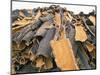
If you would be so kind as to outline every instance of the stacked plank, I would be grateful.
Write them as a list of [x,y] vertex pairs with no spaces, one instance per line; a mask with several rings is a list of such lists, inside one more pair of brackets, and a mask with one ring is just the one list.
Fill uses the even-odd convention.
[[90,14],[85,14],[82,12],[78,13],[80,14],[75,14],[71,11],[70,11],[65,8],[63,8],[58,5],[50,5],[52,6],[42,8],[38,7],[39,8],[29,9],[24,9],[16,10],[12,11],[12,70],[12,74],[32,73],[41,72],[52,72],[59,71],[72,70],[91,69],[95,69],[96,67],[96,37],[95,33],[96,23],[96,15],[94,11],[89,13]]

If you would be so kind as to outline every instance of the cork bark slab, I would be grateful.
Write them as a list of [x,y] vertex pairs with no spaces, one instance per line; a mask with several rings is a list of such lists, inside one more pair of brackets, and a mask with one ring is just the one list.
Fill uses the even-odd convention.
[[76,41],[80,41],[83,42],[87,40],[87,36],[86,32],[85,32],[83,27],[80,25],[79,26],[75,26],[76,34],[75,35],[75,39]]
[[62,70],[78,70],[77,64],[76,63],[74,54],[72,48],[71,44],[69,40],[70,39],[62,39],[57,41],[53,40],[49,43],[51,43],[52,50],[53,48],[53,52],[55,59],[55,61],[58,67]]
[[56,23],[55,21],[56,25],[60,26],[61,24],[61,17],[60,13],[55,12],[55,19]]
[[92,22],[95,27],[96,24],[96,18],[93,16],[89,16],[90,21]]

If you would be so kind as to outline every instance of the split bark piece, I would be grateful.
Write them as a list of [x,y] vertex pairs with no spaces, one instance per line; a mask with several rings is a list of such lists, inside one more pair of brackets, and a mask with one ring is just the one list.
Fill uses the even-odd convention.
[[62,34],[60,35],[62,35],[61,39],[57,40],[53,40],[49,43],[51,43],[52,50],[53,48],[53,52],[55,59],[55,61],[58,67],[62,70],[78,70],[79,69],[76,62],[74,54],[72,48],[71,44],[69,39],[64,38],[64,32],[62,32]]
[[53,67],[52,59],[51,58],[47,58],[43,56],[38,56],[36,59],[36,67],[40,68],[39,69],[39,73],[41,70],[41,72],[47,70],[52,69],[50,68],[54,68]]
[[72,49],[71,46],[69,39],[61,39],[63,40],[55,41],[51,41],[51,47],[53,48],[53,52],[57,66],[62,70],[78,70],[78,66],[77,66],[74,54]]
[[41,11],[39,9],[34,19],[37,20],[38,20],[41,15]]
[[34,52],[33,53],[31,49],[28,53],[28,54],[30,61],[34,61],[36,57],[36,54]]
[[43,11],[42,14],[42,15],[46,16],[44,15],[48,15],[48,12],[47,11]]
[[13,28],[12,29],[13,31],[19,29],[28,25],[31,24],[31,21],[28,21],[24,19],[23,20],[17,21],[12,24]]
[[37,31],[35,35],[36,36],[40,36],[44,37],[47,31],[47,29],[49,29],[51,24],[54,22],[51,20],[48,21],[43,23],[43,24]]
[[39,27],[40,27],[42,22],[39,20],[37,20],[37,21],[32,24],[31,24],[27,26],[21,30],[19,35],[17,35],[19,36],[15,38],[14,40],[18,45],[22,40],[22,39],[25,35],[26,34],[30,31],[33,30],[33,31],[37,29]]
[[56,25],[60,26],[61,24],[61,17],[60,13],[55,12],[55,25]]
[[64,12],[64,16],[67,21],[71,22],[73,18],[69,12]]
[[51,69],[52,67],[53,69],[53,65],[52,58],[46,58],[45,61],[44,69],[47,70]]
[[[23,26],[30,24],[32,22],[29,20],[23,19],[19,21],[16,21],[11,25],[15,28],[17,28],[19,25],[20,27]],[[15,26],[18,25],[17,27]]]
[[92,52],[95,48],[95,46],[89,42],[86,42],[86,46],[89,52]]
[[[43,37],[43,41],[42,39],[39,45],[39,47],[37,51],[36,56],[37,56],[36,59],[40,59],[38,60],[42,62],[40,63],[36,62],[40,65],[36,65],[40,67],[40,70],[42,66],[43,70],[45,69],[49,69],[53,67],[53,64],[51,62],[53,61],[48,59],[52,57],[51,54],[50,40],[52,40],[54,36],[55,32],[55,28],[52,28],[48,30],[44,38]],[[41,60],[45,59],[44,60],[44,61]],[[41,56],[43,57],[40,57]]]
[[84,32],[84,28],[80,25],[79,26],[75,25],[76,34],[75,35],[75,39],[76,41],[80,41],[83,42],[87,40],[87,35],[85,31]]
[[83,16],[82,20],[84,24],[84,25],[89,32],[90,35],[94,37],[92,38],[95,38],[95,35],[89,27],[86,22],[87,19],[84,17]]
[[91,69],[91,65],[90,67],[88,60],[89,62],[89,58],[86,53],[83,47],[81,42],[79,41],[78,40],[77,45],[79,49],[77,50],[77,54],[79,57],[81,61],[84,66],[84,69]]
[[21,54],[24,58],[30,60],[30,61],[34,61],[36,56],[37,45],[36,41],[35,43],[33,43],[26,47],[22,53]]
[[76,57],[77,53],[77,45],[75,39],[75,29],[72,23],[70,22],[68,23],[67,21],[66,28],[66,37],[69,38],[70,42],[71,42],[72,48],[74,51],[73,51]]
[[22,42],[18,44],[14,41],[11,43],[13,44],[12,47],[13,50],[22,50],[26,47],[25,42],[26,41],[22,41]]
[[25,17],[24,12],[23,14],[22,10],[20,10],[19,13],[20,16]]
[[12,34],[19,32],[25,27],[27,26],[28,25],[16,28],[13,28],[12,30]]
[[95,16],[89,16],[89,20],[93,23],[94,27],[96,24],[96,20]]
[[43,57],[40,57],[36,59],[36,67],[39,68],[39,71],[42,69],[45,64]]
[[[26,17],[23,19],[19,21],[15,21],[12,25],[13,27],[13,31],[16,30],[17,30],[30,24],[32,24],[36,22],[39,18],[41,15],[40,9],[34,18],[32,17],[33,18],[27,17]],[[30,19],[31,19],[31,20],[30,21]],[[33,21],[33,19],[34,19],[34,20]],[[15,28],[15,26],[16,26],[16,27]]]
[[45,57],[51,57],[51,51],[50,42],[53,38],[55,33],[55,28],[52,28],[48,30],[45,36],[41,41],[39,45],[39,47],[37,51],[37,55],[36,53],[37,56],[42,55]]
[[33,42],[31,41],[33,38],[35,34],[35,31],[30,31],[23,37],[22,41],[25,41],[25,44],[28,46]]
[[41,21],[44,22],[51,20],[55,17],[54,16],[53,14],[48,14],[47,16],[41,17],[40,18]]

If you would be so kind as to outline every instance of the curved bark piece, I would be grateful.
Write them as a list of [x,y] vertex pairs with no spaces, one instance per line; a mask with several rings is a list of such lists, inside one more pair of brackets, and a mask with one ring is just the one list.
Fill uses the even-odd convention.
[[66,37],[69,38],[70,42],[71,42],[72,48],[74,51],[75,57],[77,53],[77,47],[75,39],[75,28],[73,26],[71,22],[70,22],[66,24],[66,30],[65,34],[66,32]]
[[25,44],[28,46],[33,42],[31,41],[33,38],[35,34],[35,31],[30,31],[23,37],[22,41],[25,41]]
[[41,26],[42,22],[39,20],[35,21],[34,23],[27,26],[21,30],[19,35],[17,35],[19,36],[15,38],[17,39],[14,39],[17,44],[21,42],[23,37],[30,31],[33,30],[33,31],[37,29],[37,28]]
[[55,25],[60,26],[61,24],[61,14],[56,12],[55,13]]
[[95,36],[95,35],[91,30],[87,24],[86,21],[87,20],[84,16],[82,19],[82,20],[84,24],[84,25],[86,28],[90,33],[94,38]]
[[95,27],[96,23],[96,17],[94,16],[90,16],[88,17],[91,22],[92,22]]
[[81,42],[77,42],[77,44],[79,48],[77,52],[77,54],[79,57],[81,61],[84,66],[84,69],[91,69],[91,68],[88,62],[89,60],[89,58],[88,58],[84,49]]
[[39,72],[44,72],[42,71],[48,70],[52,68],[53,68],[52,58],[50,57],[46,58],[46,57],[40,55],[40,57],[39,55],[36,59],[36,66],[39,70]]
[[[35,66],[39,67],[40,71],[39,69],[40,72],[42,68],[44,70],[45,69],[49,69],[53,67],[52,61],[51,56],[52,58],[51,53],[50,40],[52,40],[54,36],[55,32],[55,28],[52,28],[48,30],[44,38],[43,37],[43,41],[42,39],[39,45],[39,47],[36,54],[37,58],[36,56],[36,61],[37,65]],[[38,58],[38,62],[37,60]]]
[[37,56],[42,55],[45,57],[51,57],[51,53],[50,40],[52,40],[54,36],[55,32],[55,28],[52,28],[48,30],[45,36],[41,41],[39,45],[39,47],[37,51]]
[[79,26],[75,25],[76,34],[75,35],[75,39],[76,41],[80,41],[83,42],[87,40],[87,35],[85,31],[84,32],[84,28],[80,25]]
[[51,46],[53,50],[53,54],[55,58],[55,61],[58,67],[62,70],[79,70],[79,69],[76,62],[74,54],[72,48],[71,44],[69,40],[70,39],[61,39],[57,41],[56,40],[52,40],[51,42]]
[[65,33],[65,27],[63,31],[61,31],[61,35],[59,39],[57,40],[52,40],[50,43],[52,48],[53,54],[55,58],[55,61],[59,69],[60,68],[62,70],[79,70],[78,66],[77,65],[76,59],[74,55],[74,52],[73,52],[71,43],[69,39],[64,36],[66,36]]
[[51,20],[55,17],[54,16],[53,14],[48,14],[47,16],[41,17],[40,18],[41,21],[44,22]]
[[43,23],[43,25],[41,25],[41,26],[37,31],[35,35],[36,36],[40,36],[44,37],[47,31],[47,28],[48,30],[53,22],[53,20],[49,20],[49,21]]
[[23,41],[18,44],[14,41],[12,41],[12,45],[13,43],[12,48],[14,50],[21,50],[25,49],[26,45],[25,46],[25,41]]

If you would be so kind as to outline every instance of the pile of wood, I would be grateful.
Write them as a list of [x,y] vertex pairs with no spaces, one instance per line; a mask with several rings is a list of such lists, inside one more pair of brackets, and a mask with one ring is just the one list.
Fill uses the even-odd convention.
[[96,26],[96,15],[95,11],[88,13],[90,14],[85,14],[82,12],[78,13],[80,14],[75,14],[71,11],[67,10],[67,8],[63,8],[58,5],[50,5],[52,6],[42,8],[38,7],[39,8],[29,9],[24,9],[16,10],[12,11],[12,74],[32,73],[41,72],[52,72],[59,71],[72,70],[91,69],[95,69],[96,67],[96,34],[95,36],[96,30],[95,32]]

